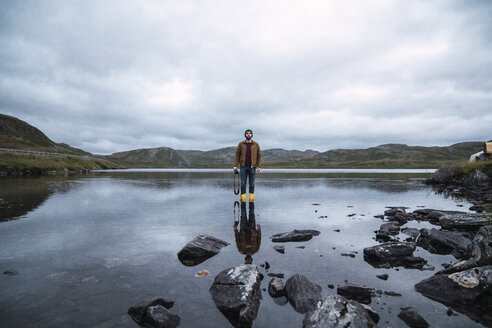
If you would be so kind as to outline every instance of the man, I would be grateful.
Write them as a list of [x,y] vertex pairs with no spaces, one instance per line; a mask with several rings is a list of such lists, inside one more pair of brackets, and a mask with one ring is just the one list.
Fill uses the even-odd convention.
[[244,134],[245,140],[239,143],[236,150],[234,166],[234,171],[237,172],[239,167],[241,178],[241,202],[246,202],[246,182],[249,178],[249,201],[254,203],[254,194],[255,174],[261,170],[261,152],[259,144],[252,140],[253,132],[251,129],[247,129]]

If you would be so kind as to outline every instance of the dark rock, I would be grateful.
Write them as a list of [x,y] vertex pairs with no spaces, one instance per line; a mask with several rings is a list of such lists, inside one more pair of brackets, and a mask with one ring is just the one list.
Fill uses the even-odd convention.
[[[149,323],[149,327],[176,327],[179,323],[180,320],[179,317],[166,310],[171,308],[174,304],[174,302],[165,300],[161,298],[156,298],[152,300],[147,300],[129,308],[128,313],[133,320],[137,323],[142,326]],[[170,325],[164,326],[160,325],[161,321]],[[153,309],[149,311],[150,307]],[[167,311],[163,311],[163,309]],[[149,319],[149,315],[151,316]]]
[[347,284],[348,285],[341,286],[337,288],[337,294],[364,304],[371,304],[371,297],[374,289],[359,285]]
[[389,216],[391,217],[396,215],[397,214],[401,214],[405,213],[405,210],[401,208],[390,208],[392,209],[385,210],[384,214],[385,216]]
[[279,297],[284,295],[284,286],[283,282],[280,278],[276,278],[276,277],[272,279],[269,284],[268,291],[271,297]]
[[469,258],[471,254],[471,247],[472,241],[461,234],[457,232],[447,231],[442,231],[434,229],[420,229],[421,234],[417,241],[417,245],[427,250],[432,253],[441,254],[450,254],[459,259]]
[[376,275],[376,277],[382,280],[386,280],[390,277],[389,276],[388,274],[379,274],[381,275]]
[[478,213],[481,213],[485,211],[485,208],[481,206],[477,205],[476,205],[469,207],[469,210],[474,211]]
[[314,309],[317,303],[322,299],[321,294],[322,288],[318,285],[310,281],[304,276],[300,274],[295,274],[288,279],[285,285],[285,293],[289,301],[296,311],[300,313],[305,313]]
[[146,315],[143,321],[143,326],[151,328],[173,328],[178,326],[180,322],[180,317],[172,313],[164,307],[160,305],[156,305],[148,307],[146,311]]
[[251,326],[257,315],[261,297],[260,282],[260,274],[257,267],[253,265],[244,264],[236,267],[226,269],[218,274],[215,278],[214,282],[210,288],[210,292],[217,307],[230,322],[234,326]]
[[411,240],[415,242],[419,236],[421,231],[415,228],[410,228],[406,227],[402,229],[401,228],[401,233],[402,233],[411,237]]
[[414,288],[425,296],[449,306],[455,310],[464,313],[474,320],[478,321],[489,326],[492,321],[492,265],[474,268],[450,274],[437,274],[416,284]]
[[336,229],[332,231],[339,232],[340,232],[340,229]]
[[182,250],[178,254],[178,258],[183,265],[190,266],[194,266],[199,264],[219,253],[221,248],[229,245],[229,243],[213,237],[206,235],[198,235],[194,239],[184,246]]
[[463,186],[467,188],[481,187],[485,187],[489,186],[491,182],[488,176],[484,173],[479,170],[475,169],[470,175],[463,180]]
[[314,310],[306,314],[303,321],[303,328],[341,327],[346,327],[361,328],[374,327],[380,318],[372,308],[363,305],[353,300],[349,300],[342,296],[329,296],[322,301],[318,303]]
[[398,317],[406,323],[409,327],[414,328],[424,328],[429,327],[429,325],[425,319],[412,307],[406,307],[408,308],[403,308],[399,314],[398,313]]
[[403,213],[399,213],[391,217],[391,221],[395,222],[396,220],[400,226],[405,224],[409,221],[414,219],[414,216],[411,214]]
[[2,273],[9,276],[14,276],[18,274],[19,273],[15,270],[7,270]]
[[295,248],[301,249],[305,249],[305,246],[298,246]]
[[351,257],[351,258],[355,258],[357,256],[355,254],[347,253],[341,253],[342,256]]
[[265,270],[269,270],[270,266],[270,265],[266,260],[264,265],[265,269]]
[[285,252],[285,246],[281,245],[283,246],[273,246],[273,249],[278,252],[282,254],[286,253]]
[[275,277],[283,279],[284,278],[284,274],[282,273],[268,273],[267,276],[271,277]]
[[379,231],[377,231],[381,234],[390,235],[398,235],[400,231],[400,227],[398,222],[394,221],[396,222],[390,221],[392,222],[385,223],[381,225]]
[[402,294],[396,292],[390,291],[384,291],[383,294],[389,296],[402,296]]
[[472,255],[479,265],[483,265],[492,264],[492,225],[481,227],[473,240],[472,245]]
[[471,259],[459,261],[451,265],[449,265],[442,270],[437,273],[438,274],[442,274],[446,273],[446,274],[458,272],[473,268],[479,266],[474,258],[469,258]]
[[397,240],[390,236],[390,235],[377,232],[376,235],[376,241],[381,242],[389,242],[391,241],[395,242],[399,241]]
[[384,219],[384,215],[375,215],[374,218]]
[[439,223],[443,229],[447,230],[468,231],[477,231],[483,226],[487,225],[490,219],[478,214],[469,213],[467,214],[445,215],[441,217]]
[[136,305],[129,308],[128,313],[136,323],[142,324],[146,315],[147,309],[152,306],[156,306],[159,305],[169,309],[174,305],[174,301],[168,301],[161,298],[154,298],[156,299],[143,301],[142,302]]
[[276,234],[270,237],[272,240],[272,242],[295,242],[306,241],[311,240],[313,236],[317,236],[321,233],[320,232],[316,230],[299,230],[295,229],[294,231]]
[[331,284],[330,285],[329,283],[328,288],[333,289],[335,288],[335,286]]
[[390,243],[385,243],[375,246],[369,247],[364,249],[364,260],[368,263],[377,268],[388,268],[400,266],[413,269],[423,269],[427,262],[426,260],[420,257],[414,257],[412,255],[416,247],[415,243],[399,242],[388,242]]

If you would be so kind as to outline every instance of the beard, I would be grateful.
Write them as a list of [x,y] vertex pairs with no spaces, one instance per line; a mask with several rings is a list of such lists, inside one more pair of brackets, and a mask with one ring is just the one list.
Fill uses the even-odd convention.
[[248,140],[248,141],[252,139],[252,136],[245,136],[246,140]]

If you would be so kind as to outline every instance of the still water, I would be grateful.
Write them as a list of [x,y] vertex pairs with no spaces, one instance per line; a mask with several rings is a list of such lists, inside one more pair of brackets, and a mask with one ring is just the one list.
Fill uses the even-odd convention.
[[[82,176],[23,178],[1,178],[0,186],[0,237],[0,327],[138,327],[126,313],[129,307],[149,298],[157,296],[176,302],[171,311],[181,317],[181,327],[231,327],[230,323],[215,306],[209,292],[215,276],[222,270],[244,263],[245,256],[238,251],[233,228],[235,218],[234,203],[238,198],[233,192],[233,174],[228,170],[130,170],[97,172]],[[426,271],[403,269],[375,269],[363,260],[362,248],[377,245],[374,232],[383,223],[373,215],[382,214],[387,206],[407,206],[409,211],[424,207],[445,210],[468,210],[470,204],[436,195],[421,183],[430,171],[304,170],[264,170],[256,176],[255,222],[261,226],[262,236],[258,252],[251,256],[265,277],[261,286],[267,289],[270,278],[267,273],[283,273],[286,281],[292,274],[300,273],[323,288],[323,295],[336,294],[336,286],[348,283],[361,284],[380,290],[401,293],[401,297],[387,296],[374,297],[371,305],[381,316],[380,327],[401,327],[406,325],[397,317],[401,307],[413,306],[433,327],[482,327],[462,314],[446,315],[446,306],[428,299],[414,291],[414,284],[432,275],[442,268],[441,264],[456,261],[452,256],[431,254],[419,247],[414,255],[425,257],[436,270]],[[253,327],[302,327],[303,315],[296,312],[290,305],[271,298],[265,290]],[[197,266],[185,266],[176,258],[180,249],[198,234],[207,234],[231,243],[218,254]],[[316,229],[322,233],[308,242],[279,244],[285,246],[285,254],[276,253],[269,236],[295,229]],[[406,226],[421,228],[430,227],[428,223],[409,222]],[[200,270],[208,270],[210,275],[202,277],[194,276]],[[390,275],[387,281],[380,280],[375,276],[384,273]],[[10,270],[16,271],[14,275],[1,274]],[[259,266],[269,262],[269,270]],[[353,253],[354,258],[340,254]]]

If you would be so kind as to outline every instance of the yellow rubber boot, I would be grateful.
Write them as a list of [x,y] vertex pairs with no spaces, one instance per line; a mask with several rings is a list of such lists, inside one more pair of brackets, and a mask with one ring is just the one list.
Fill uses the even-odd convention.
[[240,196],[241,202],[245,203],[246,201],[246,194],[241,194]]
[[254,202],[254,193],[249,193],[249,202]]

